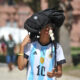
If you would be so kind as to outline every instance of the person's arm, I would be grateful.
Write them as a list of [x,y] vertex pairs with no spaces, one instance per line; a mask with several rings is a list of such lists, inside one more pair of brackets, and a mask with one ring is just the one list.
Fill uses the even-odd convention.
[[56,78],[57,77],[61,77],[62,75],[62,64],[61,64],[57,66],[57,71],[55,73]]
[[24,57],[24,46],[30,42],[30,39],[28,34],[24,39],[20,46],[20,52],[18,58],[18,68],[21,70],[23,70],[26,65],[28,60],[25,58]]
[[47,76],[51,78],[54,77],[61,77],[62,75],[62,65],[58,65],[57,67],[57,71],[56,72],[55,68],[51,71],[53,72],[47,72]]
[[55,68],[50,72],[47,73],[48,77],[52,77],[50,78],[55,77],[61,77],[62,73],[62,64],[66,63],[66,62],[63,52],[62,48],[58,43],[57,47],[57,51],[56,56],[57,66],[55,71]]

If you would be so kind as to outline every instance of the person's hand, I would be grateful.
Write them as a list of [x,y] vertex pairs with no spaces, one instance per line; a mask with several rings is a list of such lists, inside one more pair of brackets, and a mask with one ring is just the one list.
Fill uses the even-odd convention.
[[47,72],[47,76],[50,78],[54,77],[56,75],[55,72],[55,67],[54,70],[53,68],[51,72]]
[[27,35],[24,39],[22,43],[21,42],[21,46],[25,46],[27,44],[31,42],[29,35]]

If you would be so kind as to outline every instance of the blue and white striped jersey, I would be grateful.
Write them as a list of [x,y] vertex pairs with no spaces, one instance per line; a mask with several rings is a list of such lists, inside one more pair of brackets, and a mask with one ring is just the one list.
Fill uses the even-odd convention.
[[[35,42],[27,44],[27,46],[25,46],[24,53],[25,56],[23,56],[29,60],[29,66],[28,71],[27,80],[55,80],[55,77],[51,78],[50,78],[47,76],[47,72],[51,72],[54,67],[55,61],[55,50],[54,45],[51,45],[51,43],[47,45],[44,46],[42,45],[37,41],[35,41]],[[63,56],[63,51],[60,45],[58,44],[56,45],[58,46],[57,49],[56,58],[57,64],[63,64],[65,61],[64,54]]]

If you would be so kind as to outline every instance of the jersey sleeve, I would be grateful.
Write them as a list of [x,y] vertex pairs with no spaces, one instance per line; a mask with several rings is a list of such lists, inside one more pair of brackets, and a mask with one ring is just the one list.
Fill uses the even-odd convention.
[[60,44],[58,44],[57,47],[56,56],[56,60],[58,65],[61,64],[67,63],[66,62],[66,60],[63,53],[63,50]]
[[30,55],[31,48],[31,44],[27,44],[24,48],[24,58],[28,59]]

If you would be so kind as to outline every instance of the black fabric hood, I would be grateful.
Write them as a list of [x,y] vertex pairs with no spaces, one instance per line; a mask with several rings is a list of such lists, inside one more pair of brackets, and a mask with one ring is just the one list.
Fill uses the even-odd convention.
[[37,33],[44,27],[48,24],[51,23],[51,24],[55,24],[55,27],[59,28],[63,23],[65,18],[63,12],[63,10],[56,10],[52,8],[51,9],[47,9],[36,13],[32,15],[29,19],[25,21],[24,26],[24,28],[28,30],[28,31],[33,33]]

